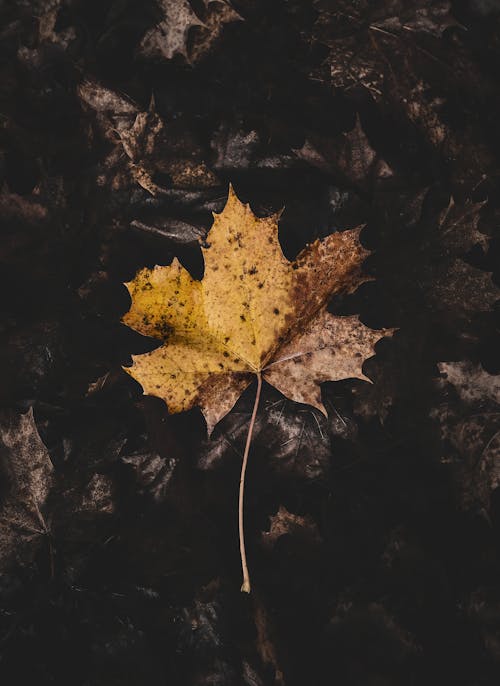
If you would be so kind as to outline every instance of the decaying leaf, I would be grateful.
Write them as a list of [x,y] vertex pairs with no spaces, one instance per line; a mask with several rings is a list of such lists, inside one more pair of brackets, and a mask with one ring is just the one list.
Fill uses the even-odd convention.
[[46,3],[39,3],[38,26],[39,42],[48,41],[59,45],[65,49],[76,37],[75,29],[71,27],[59,32],[56,29],[58,15],[62,7],[62,0],[50,0]]
[[46,448],[39,436],[31,408],[25,415],[6,410],[0,418],[0,472],[3,484],[2,495],[0,503],[0,569],[5,569],[19,560],[27,561],[26,557],[32,558],[36,551],[35,540],[39,540],[49,532],[43,513],[45,503],[51,488],[53,467]]
[[393,173],[388,164],[379,157],[371,145],[363,129],[358,115],[352,130],[332,140],[315,139],[313,135],[308,137],[301,149],[296,151],[296,155],[301,159],[324,171],[335,174],[353,184],[364,185],[391,177]]
[[457,205],[452,197],[450,199],[449,204],[442,212],[439,218],[439,237],[446,252],[450,254],[464,253],[469,250],[475,245],[479,245],[485,250],[487,250],[488,244],[488,237],[483,233],[478,230],[481,210],[487,202],[474,203],[470,201],[466,201],[463,205]]
[[[339,599],[332,616],[327,632],[328,657],[343,665],[343,673],[347,675],[348,683],[370,683],[374,664],[387,665],[394,659],[398,667],[416,656],[420,648],[415,636],[402,626],[382,602],[352,600],[352,591],[344,594]],[[385,668],[381,666],[380,672]]]
[[489,374],[478,364],[470,362],[443,362],[438,365],[442,378],[437,382],[442,394],[441,404],[432,412],[439,425],[442,439],[443,461],[451,463],[463,508],[468,509],[480,507],[488,512],[492,492],[500,486],[500,376]]
[[285,686],[285,681],[278,657],[274,637],[275,631],[273,626],[272,619],[269,615],[263,602],[257,598],[254,602],[254,620],[257,633],[256,646],[259,655],[263,663],[274,671],[274,682],[275,686]]
[[[256,419],[252,439],[255,450],[273,458],[269,463],[278,476],[305,481],[323,480],[328,472],[331,449],[330,432],[327,420],[320,412],[312,408],[302,407],[284,398],[276,399],[268,394]],[[219,431],[205,442],[198,465],[203,470],[215,469],[226,460],[232,460],[243,455],[244,443],[251,415],[251,408],[246,412],[240,412],[235,409],[219,425]]]
[[[471,127],[466,125],[458,129],[452,126],[446,113],[449,106],[446,97],[435,97],[435,78],[429,73],[425,79],[412,73],[408,66],[411,59],[408,54],[402,59],[392,54],[388,59],[392,68],[388,77],[391,95],[395,100],[402,116],[413,126],[426,141],[431,151],[449,164],[454,187],[462,193],[464,188],[472,192],[489,173],[494,161],[489,147],[479,140]],[[448,98],[452,100],[456,95],[456,89],[461,87],[451,79]]]
[[422,262],[418,267],[422,290],[428,303],[437,311],[443,312],[448,318],[466,320],[479,313],[488,311],[500,297],[500,291],[492,280],[492,275],[465,262],[463,258],[476,245],[486,252],[490,238],[479,230],[480,214],[485,203],[475,203],[468,201],[462,204],[456,204],[452,197],[447,207],[441,212],[436,224],[427,228],[426,254],[422,253]]
[[[215,578],[199,590],[194,598],[179,611],[175,622],[178,644],[189,666],[189,679],[184,683],[199,686],[213,684],[237,684],[243,686],[263,686],[271,683],[280,686],[284,683],[277,659],[277,652],[274,642],[274,626],[262,602],[256,597],[253,601],[255,630],[238,643],[238,659],[234,659],[233,625],[228,619],[231,615],[232,596],[229,595],[223,579]],[[269,676],[274,671],[274,680]]]
[[458,23],[450,13],[452,3],[447,0],[439,0],[430,6],[421,0],[410,2],[406,0],[393,0],[382,4],[382,9],[374,16],[372,25],[389,30],[402,30],[410,32],[422,32],[439,37],[449,27]]
[[141,50],[147,56],[154,57],[161,56],[170,60],[174,55],[179,53],[187,57],[186,43],[189,31],[192,27],[203,24],[194,12],[188,0],[162,0],[158,4],[163,16],[159,24],[145,34],[141,44]]
[[130,224],[131,228],[137,231],[144,232],[163,238],[166,241],[170,241],[178,245],[183,245],[196,244],[204,234],[202,227],[191,224],[178,219],[174,219],[159,217],[155,218],[152,223],[148,223],[138,220],[133,220]]
[[156,172],[160,172],[170,177],[174,185],[186,188],[193,186],[197,188],[217,185],[216,177],[207,167],[202,158],[200,150],[192,136],[183,131],[178,132],[178,123],[170,122],[168,127],[157,113],[153,97],[147,110],[141,111],[140,107],[127,98],[93,81],[88,81],[79,86],[78,94],[85,107],[91,109],[95,113],[97,126],[102,136],[115,146],[103,161],[103,172],[97,180],[100,185],[110,184],[113,190],[139,185],[154,196],[165,191],[152,179]]
[[[142,53],[145,57],[171,59],[177,54],[181,54],[187,61],[196,61],[209,51],[211,46],[221,33],[224,24],[242,19],[226,0],[203,0],[204,10],[204,21],[198,17],[188,0],[158,0],[158,7],[161,14],[161,21],[144,35],[140,47]],[[196,27],[200,27],[200,33],[189,50],[188,42],[189,32]]]
[[189,50],[189,58],[192,62],[196,62],[203,58],[211,49],[214,44],[222,34],[225,23],[226,24],[242,20],[242,18],[230,4],[225,0],[203,0],[205,8],[203,26],[194,30],[195,36]]
[[433,3],[432,8],[423,2],[408,2],[404,0],[395,0],[390,2],[376,3],[365,1],[357,3],[345,2],[333,3],[333,7],[319,8],[315,29],[318,40],[330,48],[330,55],[327,62],[330,66],[330,75],[333,86],[347,90],[357,87],[363,87],[369,90],[375,99],[380,99],[386,90],[386,81],[393,66],[389,58],[395,54],[404,53],[409,42],[418,34],[427,34],[439,39],[445,29],[457,23],[450,13],[451,2],[446,1]]
[[317,526],[313,519],[308,515],[303,516],[290,513],[282,504],[276,514],[270,517],[270,527],[268,531],[262,533],[262,542],[264,546],[274,546],[279,538],[284,535],[294,535],[306,537],[312,542],[320,542],[320,535],[318,531]]
[[473,203],[469,201],[459,205],[451,198],[449,204],[441,213],[436,224],[428,227],[427,240],[416,275],[426,301],[436,310],[452,321],[461,320],[466,322],[481,312],[488,312],[500,297],[500,291],[492,279],[492,274],[471,265],[463,259],[474,246],[480,246],[485,253],[488,247],[489,237],[478,230],[481,210],[485,203]]
[[422,271],[422,280],[425,284],[426,298],[436,311],[445,313],[447,317],[453,317],[464,320],[469,320],[479,312],[489,312],[500,296],[500,291],[492,279],[492,274],[472,266],[460,259],[454,259],[444,263],[438,268],[429,267]]
[[[481,312],[489,312],[500,296],[500,291],[492,278],[492,274],[466,262],[472,249],[478,247],[486,254],[490,248],[490,236],[484,232],[492,233],[490,227],[481,225],[484,202],[473,203],[469,200],[459,203],[450,198],[448,205],[438,213],[428,210],[422,212],[422,196],[420,192],[407,206],[400,206],[400,223],[407,226],[406,230],[394,232],[394,242],[398,244],[398,249],[394,260],[379,280],[386,279],[388,284],[397,275],[403,274],[407,290],[401,289],[401,278],[398,284],[396,297],[417,302],[419,307],[425,307],[427,312],[435,312],[439,319],[439,325],[449,325],[456,329],[457,323],[468,324]],[[405,216],[410,209],[414,215],[410,223]]]
[[389,2],[334,3],[325,7],[320,3],[314,29],[318,42],[327,47],[330,53],[313,77],[330,81],[333,87],[356,97],[365,90],[378,104],[382,110],[391,111],[408,131],[418,132],[418,138],[425,141],[432,158],[441,160],[448,166],[454,189],[471,191],[491,174],[495,163],[490,146],[483,142],[468,119],[460,124],[449,116],[456,101],[471,103],[473,109],[478,98],[480,78],[479,70],[469,63],[465,43],[457,49],[442,34],[447,28],[460,25],[452,14],[451,2],[410,2],[396,0]]
[[311,405],[325,412],[321,399],[320,384],[325,381],[354,377],[366,379],[362,372],[363,361],[374,353],[373,346],[388,330],[372,330],[362,324],[356,316],[338,318],[326,311],[328,300],[334,293],[354,291],[365,279],[360,268],[367,252],[359,242],[360,228],[331,235],[306,247],[292,264],[284,257],[278,238],[277,216],[257,218],[248,205],[242,204],[230,187],[228,201],[222,213],[214,216],[214,222],[203,248],[205,271],[203,281],[195,281],[176,259],[171,266],[142,270],[127,286],[132,298],[131,307],[123,321],[141,333],[161,340],[164,344],[152,352],[135,357],[129,373],[142,385],[145,392],[163,398],[173,414],[200,405],[210,433],[221,418],[226,415],[256,374],[293,400]]
[[[212,167],[219,172],[223,171],[230,177],[242,170],[259,169],[281,170],[298,167],[299,154],[290,150],[275,152],[270,150],[257,130],[245,130],[234,127],[222,126],[212,135],[211,146],[215,153],[215,159]],[[310,162],[314,166],[318,166],[315,158]]]
[[104,173],[98,178],[99,185],[103,185],[108,181],[114,190],[136,182],[154,195],[156,190],[150,176],[151,167],[148,158],[153,151],[155,143],[162,132],[163,124],[152,108],[147,112],[141,112],[138,106],[129,99],[116,92],[106,88],[94,81],[87,81],[79,86],[78,94],[84,106],[95,113],[97,126],[102,136],[114,146],[103,162]]
[[319,15],[318,22],[320,26],[333,28],[333,36],[338,32],[355,32],[367,27],[375,27],[395,31],[421,32],[434,35],[439,37],[447,27],[458,24],[450,13],[451,3],[447,0],[439,0],[430,5],[422,0],[390,0],[386,2],[374,3],[369,0],[362,0],[355,3],[342,1],[326,4],[326,9],[319,7]]
[[441,362],[438,366],[447,383],[452,384],[461,400],[466,404],[470,404],[478,402],[493,401],[500,404],[500,376],[491,375],[479,366],[479,365],[467,362]]
[[116,133],[120,134],[128,129],[132,126],[140,109],[128,98],[122,95],[117,92],[104,87],[97,82],[88,80],[81,84],[78,89],[78,94],[83,104],[94,111],[100,129],[105,137],[112,142],[116,142]]
[[142,451],[122,456],[121,458],[123,462],[131,467],[134,472],[139,492],[148,496],[157,502],[161,502],[164,498],[167,491],[177,464],[177,460],[173,458],[166,460],[162,458],[158,453]]

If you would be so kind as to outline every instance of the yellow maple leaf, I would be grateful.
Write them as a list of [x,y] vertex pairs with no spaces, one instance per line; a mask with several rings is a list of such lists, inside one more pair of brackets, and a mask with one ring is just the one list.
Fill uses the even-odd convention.
[[248,205],[242,204],[231,187],[227,203],[221,214],[214,214],[214,222],[203,248],[205,271],[202,281],[194,280],[175,258],[171,265],[140,270],[132,282],[126,284],[132,299],[131,307],[122,321],[142,334],[164,341],[164,345],[149,353],[133,356],[133,367],[126,369],[142,386],[145,393],[163,398],[172,414],[200,405],[206,420],[209,433],[230,410],[257,373],[292,400],[313,405],[326,414],[321,399],[319,383],[355,377],[366,379],[361,370],[364,360],[374,354],[373,345],[389,331],[368,329],[356,316],[338,317],[327,312],[326,305],[333,294],[354,291],[365,279],[360,267],[368,253],[359,242],[360,228],[333,234],[306,247],[293,263],[284,258],[278,238],[278,215],[265,218],[256,218]]
[[[164,345],[151,352],[133,357],[133,366],[127,370],[142,386],[145,393],[164,399],[170,412],[176,413],[199,405],[205,417],[209,434],[221,418],[229,412],[245,388],[257,377],[258,390],[249,431],[242,470],[243,481],[252,429],[263,378],[292,400],[312,405],[326,414],[321,398],[320,384],[325,381],[357,377],[368,380],[361,371],[364,360],[373,355],[375,342],[391,330],[372,330],[361,323],[357,316],[339,317],[327,312],[327,303],[333,294],[352,292],[366,279],[360,268],[368,252],[359,243],[360,228],[333,234],[306,247],[292,263],[284,257],[278,238],[278,215],[262,218],[255,217],[248,204],[242,204],[230,186],[226,207],[220,214],[214,214],[214,222],[203,247],[205,270],[202,281],[194,280],[175,258],[171,265],[141,270],[127,286],[133,303],[122,321],[142,334],[162,340]],[[240,489],[240,535],[242,539],[242,493]]]

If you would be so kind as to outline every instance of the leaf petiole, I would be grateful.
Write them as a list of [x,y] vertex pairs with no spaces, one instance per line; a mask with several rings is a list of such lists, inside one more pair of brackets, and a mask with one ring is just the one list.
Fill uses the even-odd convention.
[[244,500],[245,476],[251,442],[252,435],[256,417],[261,393],[262,381],[261,373],[257,371],[257,387],[255,400],[248,431],[241,470],[239,490],[239,504],[238,509],[240,553],[242,566],[243,582],[241,588],[241,592],[250,593],[251,588],[249,572],[247,564],[244,535],[244,517],[243,519]]

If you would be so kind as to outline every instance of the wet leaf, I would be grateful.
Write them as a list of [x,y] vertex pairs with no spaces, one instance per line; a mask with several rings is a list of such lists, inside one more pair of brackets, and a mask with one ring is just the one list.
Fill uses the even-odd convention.
[[[204,10],[204,18],[200,19],[188,0],[158,0],[157,4],[162,18],[159,23],[145,34],[140,45],[140,50],[145,57],[154,58],[172,59],[177,54],[184,56],[186,60],[196,62],[206,54],[222,32],[224,24],[240,20],[240,16],[226,0],[203,0]],[[197,27],[201,28],[190,46],[188,40],[190,32]]]
[[480,213],[486,202],[475,203],[468,201],[461,205],[457,205],[451,197],[448,207],[443,210],[439,218],[439,238],[447,253],[452,254],[462,254],[466,252],[476,245],[479,245],[486,251],[488,247],[488,237],[477,229],[480,219]]
[[43,538],[48,535],[48,525],[44,516],[45,504],[53,483],[53,468],[48,452],[39,435],[35,423],[31,408],[25,415],[11,411],[4,411],[0,418],[0,472],[3,484],[0,505],[0,564],[4,570],[16,562],[30,562]]
[[141,42],[141,50],[146,57],[162,57],[169,60],[176,54],[184,55],[187,59],[187,48],[186,44],[189,31],[193,26],[202,26],[203,24],[194,12],[188,0],[159,0],[158,7],[162,15],[161,21],[152,29],[146,33]]
[[[253,434],[253,445],[256,453],[262,452],[266,457],[266,463],[280,476],[291,479],[313,481],[325,479],[328,473],[331,450],[330,432],[327,419],[317,410],[292,403],[285,398],[277,399],[266,397],[263,403],[262,410],[257,416]],[[217,431],[204,445],[198,463],[201,469],[215,469],[226,460],[242,456],[251,413],[251,408],[246,412],[239,411],[235,408],[220,424]],[[272,462],[268,461],[268,456],[272,456]]]
[[343,2],[320,7],[314,30],[319,41],[327,45],[330,49],[329,60],[331,81],[335,87],[349,90],[358,87],[365,87],[377,101],[386,90],[386,81],[390,76],[392,64],[390,58],[405,53],[415,34],[425,34],[439,38],[445,29],[457,23],[450,13],[451,3],[447,1],[434,3],[430,7],[423,1],[415,3],[404,0],[395,0],[391,2],[373,3],[365,1],[355,4]]
[[242,20],[242,18],[230,4],[225,0],[203,0],[205,7],[204,21],[202,26],[193,30],[195,36],[189,48],[188,56],[192,62],[196,62],[204,58],[221,36],[225,25],[231,23]]
[[441,401],[432,414],[439,423],[442,441],[442,459],[452,465],[460,496],[461,504],[465,509],[478,508],[489,510],[492,492],[500,485],[500,376],[489,374],[479,364],[470,362],[443,362],[438,365],[442,378],[436,383],[441,391]]
[[324,25],[333,26],[335,33],[360,30],[366,27],[376,27],[394,31],[419,31],[438,36],[448,27],[458,23],[450,14],[451,6],[450,0],[440,0],[429,5],[425,0],[418,0],[414,3],[409,0],[390,0],[386,2],[371,2],[367,0],[362,0],[354,4],[341,0],[341,2],[319,4],[320,8],[318,23]]
[[270,526],[269,531],[262,532],[262,542],[264,546],[270,547],[274,546],[280,537],[286,535],[297,536],[306,538],[312,543],[318,543],[321,539],[316,524],[312,518],[307,515],[303,516],[290,513],[282,504],[276,514],[270,517]]
[[[490,237],[484,233],[481,223],[481,214],[485,206],[484,202],[475,203],[468,200],[459,203],[450,198],[448,205],[439,212],[429,211],[422,213],[422,199],[420,194],[415,198],[420,201],[400,208],[400,215],[405,214],[409,208],[415,213],[412,218],[408,217],[405,222],[408,228],[394,237],[399,249],[392,259],[391,268],[385,270],[384,278],[390,281],[395,277],[398,281],[399,293],[435,313],[439,319],[439,325],[457,326],[457,322],[469,323],[481,312],[489,312],[500,297],[500,291],[492,279],[492,274],[467,262],[471,250],[477,246],[486,254],[489,249]],[[406,283],[405,291],[400,289],[402,281]]]
[[387,163],[379,157],[371,145],[363,129],[358,115],[353,129],[339,137],[332,140],[315,140],[313,136],[307,139],[301,149],[296,151],[297,156],[301,159],[324,171],[336,174],[342,179],[354,184],[366,185],[392,176],[393,172]]
[[173,185],[182,187],[209,188],[218,184],[216,177],[208,168],[202,158],[201,152],[193,137],[184,130],[179,131],[179,124],[171,121],[167,126],[156,111],[154,99],[151,99],[148,110],[143,110],[129,99],[93,81],[87,81],[79,87],[78,94],[86,108],[90,108],[95,114],[97,127],[102,136],[114,146],[104,158],[102,164],[102,173],[98,178],[99,185],[110,184],[113,190],[131,187],[137,184],[154,196],[163,194],[165,189],[157,184],[153,177],[159,172],[171,178]]
[[500,297],[500,291],[492,280],[492,274],[472,266],[460,259],[454,259],[435,268],[429,267],[422,270],[422,280],[424,284],[426,299],[437,311],[444,312],[448,317],[468,320],[479,312],[489,312]]
[[149,495],[156,502],[161,502],[165,497],[177,463],[177,459],[172,458],[165,460],[157,453],[144,451],[123,455],[121,460],[132,468],[136,478],[138,489],[141,494]]

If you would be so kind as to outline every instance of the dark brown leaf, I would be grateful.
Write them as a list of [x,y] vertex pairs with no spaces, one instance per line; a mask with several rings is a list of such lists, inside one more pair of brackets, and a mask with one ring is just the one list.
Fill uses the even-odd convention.
[[0,554],[1,566],[4,571],[15,564],[21,562],[26,563],[32,560],[44,538],[48,542],[49,528],[45,512],[46,502],[53,484],[53,468],[48,452],[39,435],[35,423],[31,408],[25,415],[11,411],[3,411],[0,421],[0,471],[2,479],[2,490],[0,508]]

